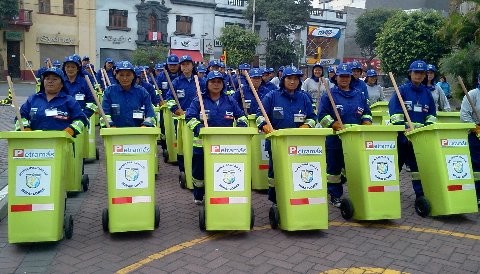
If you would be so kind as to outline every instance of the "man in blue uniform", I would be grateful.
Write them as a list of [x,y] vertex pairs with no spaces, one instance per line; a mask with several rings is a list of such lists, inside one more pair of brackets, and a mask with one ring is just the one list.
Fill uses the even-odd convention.
[[[422,82],[426,76],[427,64],[423,61],[419,60],[411,63],[408,73],[408,81],[399,87],[400,94],[405,104],[406,109],[415,128],[431,124],[436,122],[436,107],[431,93]],[[401,171],[403,165],[406,164],[410,167],[412,179],[412,186],[417,198],[423,198],[424,193],[421,185],[420,176],[418,172],[418,168],[412,144],[406,137],[402,131],[397,136],[398,152],[398,159],[399,171]],[[389,110],[391,123],[397,125],[404,125],[408,127],[400,102],[397,96],[392,96],[389,102]]]
[[[226,88],[224,84],[223,75],[218,71],[210,71],[207,76],[205,92],[202,95],[206,115],[209,127],[232,127],[235,120],[238,127],[247,127],[247,119],[244,113],[238,106],[232,97],[225,94]],[[200,113],[200,104],[197,96],[187,110],[186,116],[187,125],[191,128],[194,133],[192,165],[192,170],[194,189],[193,191],[195,204],[199,205],[203,203],[204,193],[204,169],[203,148],[199,134],[200,130],[203,126],[202,117]]]
[[[104,68],[106,72],[111,84],[113,85],[116,81],[115,82],[114,69],[114,62],[112,58],[106,58],[104,64],[103,68]],[[100,85],[102,90],[105,90],[106,86],[105,88],[104,80],[107,85],[108,83],[106,79],[105,80],[103,74],[100,69],[97,73],[96,75],[97,81],[98,81]]]
[[151,127],[155,127],[155,115],[149,93],[142,87],[135,84],[135,79],[136,77],[133,65],[127,61],[118,62],[118,66],[116,69],[116,77],[118,84],[110,86],[105,90],[102,105],[107,121],[103,121],[103,116],[100,120],[101,125],[103,126],[107,123],[114,127],[138,127],[142,126]]
[[362,65],[357,61],[353,61],[350,65],[352,72],[353,78],[350,85],[354,89],[358,90],[364,94],[367,99],[369,98],[368,91],[366,83],[362,80],[359,78],[361,77],[363,72]]
[[[305,92],[301,91],[301,78],[303,75],[302,71],[294,67],[289,67],[284,70],[280,83],[280,90],[270,92],[264,96],[262,103],[274,129],[269,128],[259,108],[257,111],[257,116],[256,123],[259,129],[268,134],[277,129],[292,128],[311,128],[315,127],[315,115],[312,108],[312,102]],[[268,199],[276,205],[276,197],[272,153],[269,140],[266,140],[265,147],[269,154],[269,168],[268,172],[269,184]]]
[[[358,90],[352,88],[350,83],[353,79],[351,70],[348,64],[343,63],[338,66],[336,79],[337,85],[332,88],[331,93],[343,124],[372,125],[372,116],[365,95]],[[330,203],[336,207],[340,207],[341,203],[341,197],[343,194],[343,184],[345,179],[342,175],[342,170],[345,166],[342,144],[340,139],[337,135],[326,136],[327,178],[327,190],[330,195]],[[341,125],[334,113],[334,111],[327,94],[323,94],[320,100],[320,108],[318,114],[318,120],[322,127],[329,127],[337,131],[341,129]]]
[[[274,90],[278,89],[276,85],[270,82],[271,78],[271,74],[269,69],[265,68],[262,73],[262,85],[269,90]],[[273,68],[272,69],[273,71]]]
[[160,101],[160,99],[156,91],[154,86],[146,81],[146,77],[144,71],[142,67],[139,67],[135,68],[135,73],[137,77],[136,80],[136,84],[142,87],[147,91],[150,96],[151,101],[154,106],[158,105]]
[[[261,100],[270,90],[266,88],[262,81],[262,76],[261,69],[257,68],[253,68],[249,71],[249,75],[259,97]],[[242,87],[243,95],[245,104],[245,108],[247,112],[246,115],[252,114],[256,114],[258,109],[258,104],[252,90],[249,85]],[[242,95],[239,88],[233,96],[238,103],[239,106],[243,111],[244,107],[242,101]]]

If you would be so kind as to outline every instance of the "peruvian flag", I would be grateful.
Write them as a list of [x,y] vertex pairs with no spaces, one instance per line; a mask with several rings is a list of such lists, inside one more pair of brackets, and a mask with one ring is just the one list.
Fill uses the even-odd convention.
[[148,40],[150,41],[154,41],[161,40],[161,32],[148,32]]

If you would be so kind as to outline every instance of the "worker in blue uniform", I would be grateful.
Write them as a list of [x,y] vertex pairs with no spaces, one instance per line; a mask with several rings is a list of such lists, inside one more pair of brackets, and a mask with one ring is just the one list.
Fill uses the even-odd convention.
[[154,86],[150,83],[146,81],[146,76],[144,72],[143,68],[139,67],[135,68],[133,69],[135,69],[136,79],[136,84],[142,87],[147,91],[150,96],[151,101],[153,105],[154,106],[158,106],[160,100],[159,96],[156,91]]
[[155,127],[155,115],[149,93],[142,87],[135,84],[136,77],[133,65],[127,61],[122,61],[117,64],[115,77],[118,83],[110,86],[105,90],[102,105],[107,121],[103,121],[103,116],[100,120],[101,125],[104,126],[108,123],[113,127],[141,127],[139,126],[151,127]]
[[[257,111],[257,115],[256,123],[259,129],[267,134],[277,129],[294,128],[311,128],[315,127],[315,115],[312,108],[312,104],[311,100],[306,93],[301,90],[301,79],[303,72],[295,67],[288,67],[283,70],[283,74],[279,83],[280,89],[277,91],[271,91],[264,96],[262,103],[268,117],[271,122],[273,129],[269,127],[259,108]],[[269,140],[266,140],[265,147],[269,154],[269,161],[268,180],[269,184],[268,199],[276,205],[276,199],[274,175],[271,146]]]
[[[408,81],[399,87],[400,94],[405,104],[406,109],[415,128],[421,127],[436,122],[436,106],[431,93],[428,89],[422,82],[426,76],[427,65],[424,61],[418,60],[411,63],[408,72]],[[417,164],[412,144],[406,137],[403,132],[399,132],[397,139],[398,155],[398,161],[399,171],[401,171],[403,165],[407,164],[411,171],[413,189],[417,199],[422,198],[424,195]],[[389,111],[391,123],[395,125],[404,125],[408,127],[400,102],[397,96],[392,96],[389,102]]]
[[76,99],[80,105],[86,117],[90,119],[91,116],[96,112],[98,108],[83,73],[76,56],[71,55],[66,57],[62,67],[62,70],[65,76],[64,83],[66,89],[69,95]]
[[[243,97],[243,103],[242,100],[242,95],[239,88],[233,96],[235,100],[238,104],[241,109],[246,109],[247,112],[246,115],[252,114],[256,114],[258,109],[258,104],[252,90],[249,85],[242,87]],[[252,68],[249,72],[250,77],[253,85],[260,99],[261,99],[270,91],[264,84],[262,80],[262,73],[261,69],[257,68]],[[243,104],[244,101],[245,107]]]
[[204,65],[200,64],[199,64],[196,69],[197,71],[197,75],[199,79],[203,79],[205,77],[206,69]]
[[350,84],[352,88],[358,90],[364,94],[368,101],[369,96],[368,91],[368,89],[366,83],[362,80],[360,79],[363,73],[363,69],[361,63],[357,61],[353,61],[350,65],[352,73],[353,78]]
[[[232,127],[236,121],[236,127],[246,127],[248,121],[243,111],[238,106],[234,99],[230,96],[226,95],[226,89],[223,78],[223,74],[218,71],[211,71],[207,74],[206,81],[206,86],[202,95],[205,112],[209,127]],[[192,171],[194,188],[193,192],[195,204],[199,205],[203,203],[204,195],[204,162],[202,141],[199,135],[200,129],[204,126],[198,97],[195,97],[191,104],[186,111],[186,116],[187,126],[194,132],[192,164]]]
[[[276,90],[278,89],[276,85],[270,82],[271,78],[271,73],[269,69],[268,68],[264,68],[262,74],[262,85],[266,88],[271,91],[272,90]],[[272,69],[273,71],[273,68]]]
[[[37,130],[64,130],[74,137],[79,134],[82,133],[88,121],[79,104],[73,97],[69,96],[64,85],[64,75],[61,69],[53,67],[43,72],[41,76],[41,82],[40,91],[28,97],[25,103],[21,106],[20,111],[21,121],[26,131]],[[15,116],[15,129],[20,130],[20,122]]]
[[[372,115],[368,105],[366,96],[358,90],[351,87],[350,83],[353,80],[352,71],[348,64],[344,63],[337,66],[336,77],[337,84],[331,89],[331,93],[340,117],[343,123],[347,125],[372,125]],[[340,207],[341,203],[341,197],[343,194],[343,184],[346,180],[342,173],[342,171],[345,167],[342,143],[340,139],[337,135],[326,136],[327,183],[327,190],[330,195],[330,203],[336,207]],[[320,106],[318,114],[318,120],[321,126],[325,128],[331,128],[336,131],[342,129],[342,126],[335,115],[333,107],[326,93],[320,97]]]
[[[115,64],[112,58],[106,58],[103,67],[106,72],[111,84],[113,85],[116,81],[115,80],[114,69],[115,71]],[[105,88],[104,80],[107,85],[108,83],[106,79],[105,80],[103,74],[101,71],[101,69],[100,69],[97,71],[96,78],[100,85],[102,90],[105,90],[106,86]]]

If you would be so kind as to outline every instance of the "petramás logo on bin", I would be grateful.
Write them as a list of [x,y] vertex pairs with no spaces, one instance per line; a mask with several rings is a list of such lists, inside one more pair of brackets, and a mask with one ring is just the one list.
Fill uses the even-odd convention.
[[307,163],[292,163],[292,176],[293,176],[292,180],[294,187],[294,191],[317,190],[322,189],[322,181],[320,163],[318,162],[311,162]]
[[138,160],[134,161],[116,161],[116,189],[125,189],[144,188],[148,188],[148,165],[147,160]]
[[214,191],[244,191],[245,187],[244,173],[245,173],[244,163],[214,163]]
[[371,181],[396,181],[396,166],[394,160],[394,155],[369,155],[370,180]]
[[51,174],[51,166],[17,166],[16,170],[15,195],[18,196],[50,196]]
[[151,149],[149,144],[135,144],[133,145],[113,145],[113,154],[145,154],[150,153]]
[[323,148],[320,146],[290,146],[289,145],[288,150],[289,155],[322,155],[323,153]]
[[472,178],[470,170],[471,169],[469,163],[468,156],[466,155],[445,155],[446,165],[447,163],[447,169],[449,177],[449,180],[468,180]]
[[365,141],[365,146],[366,150],[391,150],[396,149],[396,142],[394,141]]
[[246,145],[211,145],[211,154],[247,154],[247,149]]
[[442,147],[465,147],[468,145],[468,141],[465,139],[441,139],[440,142]]
[[55,156],[55,150],[53,149],[13,149],[13,158],[16,159],[53,159]]

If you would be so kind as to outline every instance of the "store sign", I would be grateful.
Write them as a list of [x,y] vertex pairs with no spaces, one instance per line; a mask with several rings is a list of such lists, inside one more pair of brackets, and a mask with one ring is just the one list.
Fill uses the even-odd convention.
[[44,44],[49,44],[70,45],[77,45],[78,43],[75,37],[73,36],[64,35],[56,34],[39,34],[37,37],[37,43]]
[[341,33],[340,29],[336,28],[318,27],[313,26],[309,26],[308,31],[308,35],[319,37],[336,38],[336,39],[340,38]]
[[204,54],[214,54],[214,40],[212,39],[204,39],[204,43],[203,50]]
[[182,37],[175,36],[171,37],[171,49],[193,50],[201,51],[201,45],[200,40],[199,38],[183,37]]
[[9,31],[5,31],[5,40],[10,41],[22,41],[23,39],[23,32],[17,32]]

